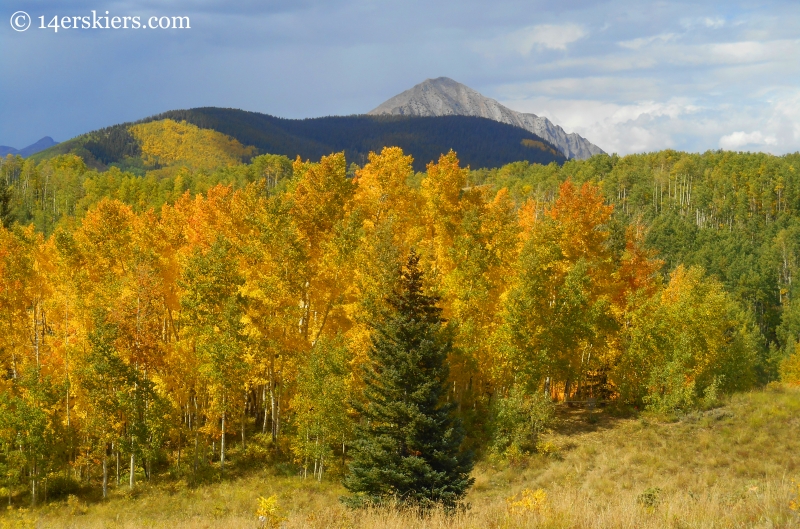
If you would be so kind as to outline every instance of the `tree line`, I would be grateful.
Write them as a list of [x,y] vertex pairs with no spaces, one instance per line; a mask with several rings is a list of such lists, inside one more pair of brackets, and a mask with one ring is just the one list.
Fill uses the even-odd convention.
[[[448,340],[446,350],[446,377],[430,413],[457,417],[464,430],[467,448],[507,456],[536,449],[536,430],[547,418],[549,401],[598,399],[670,412],[711,404],[721,395],[765,383],[798,362],[792,319],[776,324],[795,342],[770,340],[754,306],[693,260],[671,266],[650,245],[659,218],[629,197],[642,197],[625,187],[617,199],[609,198],[609,176],[599,180],[597,167],[625,165],[607,156],[562,167],[518,165],[482,172],[462,168],[453,151],[418,173],[400,148],[385,148],[360,167],[348,167],[342,152],[308,162],[269,157],[212,173],[178,171],[157,181],[113,171],[94,174],[69,155],[34,166],[8,157],[0,169],[10,184],[0,239],[0,483],[10,501],[27,493],[34,503],[56,479],[91,482],[106,494],[110,483],[130,486],[167,470],[192,478],[211,466],[224,472],[234,445],[237,458],[247,458],[265,445],[293,461],[305,476],[320,479],[331,470],[344,474],[376,417],[370,371],[377,355],[376,332],[392,335],[382,322],[392,321],[409,256],[416,256],[417,286]],[[665,177],[667,200],[652,198],[652,207],[671,209],[677,227],[696,218],[681,179]],[[52,198],[81,178],[83,194],[75,197],[71,212],[47,217],[46,231],[17,220],[46,211]],[[770,218],[756,207],[757,217],[776,224],[796,212],[797,190],[781,191],[780,209]],[[176,184],[187,175],[204,186],[194,192]],[[780,294],[782,308],[793,304],[793,286]],[[737,223],[697,227],[721,233]],[[354,471],[348,479],[354,488],[363,476]],[[121,197],[127,185],[144,191]],[[463,470],[470,465],[452,460],[451,467]],[[99,181],[110,183],[106,191],[96,192]]]

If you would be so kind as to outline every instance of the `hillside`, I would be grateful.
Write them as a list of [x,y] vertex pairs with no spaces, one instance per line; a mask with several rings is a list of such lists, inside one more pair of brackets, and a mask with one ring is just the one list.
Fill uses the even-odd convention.
[[[73,494],[66,508],[78,515],[101,496],[142,498],[142,514],[131,525],[200,525],[239,524],[251,510],[260,468],[282,492],[282,503],[299,512],[290,523],[301,524],[414,525],[400,512],[355,517],[334,507],[340,489],[320,485],[320,515],[301,502],[309,480],[335,484],[364,447],[365,371],[375,364],[375,336],[384,317],[403,307],[392,299],[415,256],[420,255],[426,297],[448,322],[427,341],[451,348],[435,396],[448,404],[466,433],[462,454],[479,454],[472,514],[461,526],[524,526],[538,515],[553,525],[583,527],[596,518],[610,527],[677,526],[706,527],[711,519],[731,527],[765,519],[764,526],[789,526],[787,477],[796,471],[796,445],[782,437],[795,429],[794,392],[757,392],[777,380],[789,385],[800,382],[800,285],[797,281],[800,197],[797,156],[714,152],[697,155],[672,151],[544,165],[517,162],[493,169],[466,170],[452,151],[418,174],[411,157],[395,146],[373,154],[359,167],[340,153],[305,162],[264,154],[216,130],[163,118],[122,128],[139,150],[122,161],[138,160],[146,173],[89,170],[81,157],[67,154],[43,160],[3,159],[0,176],[12,185],[0,200],[0,280],[0,365],[8,375],[0,389],[0,486],[13,506],[42,504]],[[504,500],[527,484],[538,486],[515,502],[530,511],[520,520]],[[605,403],[603,413],[584,414],[563,406],[573,401]],[[153,522],[151,514],[174,509],[184,518]],[[226,495],[239,477],[245,480],[241,501]],[[768,411],[736,408],[752,395],[767,395],[752,401]],[[411,445],[408,459],[431,454]],[[695,434],[695,420],[713,435]],[[705,413],[730,402],[728,411]]]
[[603,150],[576,133],[566,133],[563,129],[546,118],[533,114],[514,111],[464,85],[446,77],[429,79],[391,98],[368,113],[372,115],[435,116],[450,116],[455,115],[481,117],[512,125],[530,131],[554,145],[569,159],[586,159],[597,154],[604,154]]
[[[773,156],[765,154],[718,152],[695,154],[666,151],[642,155],[607,156],[546,166],[518,161],[495,169],[471,170],[469,176],[470,185],[484,185],[496,191],[506,187],[518,207],[530,199],[544,205],[552,202],[564,180],[598,183],[609,204],[614,205],[614,240],[620,241],[627,225],[641,226],[649,248],[665,261],[664,275],[680,264],[700,266],[719,279],[756,320],[764,337],[765,354],[773,358],[765,366],[765,378],[776,377],[778,350],[789,351],[800,337],[800,305],[796,272],[800,256],[800,178],[796,169],[800,164],[798,155]],[[131,172],[110,171],[98,172],[73,158],[56,157],[34,164],[35,160],[5,159],[0,166],[0,174],[12,184],[11,217],[24,224],[34,223],[38,230],[49,234],[61,220],[81,215],[104,197],[118,198],[139,211],[173,202],[184,192],[202,193],[219,182],[239,188],[265,175],[266,167],[276,164],[270,178],[291,176],[291,160],[282,157],[252,159],[250,164],[229,165],[250,158],[245,133],[257,135],[256,128],[242,130],[242,144],[210,129],[185,126],[184,134],[166,134],[162,121],[146,125],[165,147],[171,137],[173,154],[158,161],[171,167],[145,168],[141,149],[127,128],[110,128],[104,145],[87,143],[105,162],[123,158],[122,168]],[[73,141],[57,145],[51,152],[85,149]],[[203,148],[179,148],[179,142],[190,138]],[[87,150],[86,157],[99,163]],[[151,148],[160,143],[148,140]]]
[[[509,464],[485,462],[475,471],[476,483],[468,498],[471,510],[453,517],[435,515],[427,520],[394,512],[347,512],[337,501],[344,491],[332,475],[321,483],[300,477],[290,465],[277,472],[254,459],[230,471],[228,478],[220,483],[211,474],[203,485],[183,490],[174,479],[157,485],[146,485],[134,495],[128,494],[124,485],[113,491],[107,503],[92,495],[79,494],[72,501],[62,498],[39,510],[5,515],[56,529],[114,527],[122,529],[144,526],[169,529],[255,527],[257,498],[277,495],[280,514],[287,517],[284,529],[336,527],[398,529],[411,527],[449,529],[491,527],[596,528],[629,528],[800,527],[800,515],[790,509],[790,502],[798,500],[798,491],[792,480],[800,479],[800,439],[795,433],[800,426],[800,391],[775,388],[771,391],[737,395],[721,408],[690,414],[668,422],[648,415],[619,415],[623,410],[607,408],[592,413],[574,408],[561,407],[555,427],[542,439],[549,452]],[[542,490],[526,506],[511,510],[507,498],[519,501],[523,489]]]
[[[458,151],[463,163],[472,167],[495,167],[515,161],[525,160],[531,163],[563,163],[565,158],[554,146],[532,133],[517,127],[482,118],[458,116],[434,117],[372,116],[327,117],[299,120],[284,119],[254,112],[209,107],[168,112],[142,120],[138,124],[168,119],[191,124],[227,135],[246,147],[254,147],[258,152],[313,159],[343,150],[349,160],[363,165],[370,151],[378,151],[385,146],[399,146],[414,157],[414,169],[421,172],[429,162],[438,159],[439,155],[452,149]],[[145,168],[139,163],[141,151],[140,144],[130,131],[131,124],[120,124],[75,138],[35,155],[34,160],[43,160],[59,154],[74,153],[82,157],[88,166],[102,169],[113,164],[129,169]]]

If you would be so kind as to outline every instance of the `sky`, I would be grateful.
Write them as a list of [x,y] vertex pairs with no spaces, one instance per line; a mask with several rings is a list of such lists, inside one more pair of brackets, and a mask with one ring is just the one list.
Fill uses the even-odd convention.
[[[702,1],[470,0],[446,1],[290,0],[117,0],[0,0],[0,144],[21,148],[48,134],[60,142],[85,132],[169,110],[202,106],[234,107],[290,118],[364,113],[427,78],[448,76],[515,110],[544,115],[570,132],[577,132],[610,153],[628,154],[670,148],[695,152],[718,149],[760,151],[781,154],[800,149],[800,1]],[[160,17],[189,16],[191,29],[49,29],[53,18],[93,16],[139,16],[142,24]],[[20,11],[28,13],[31,25],[23,32],[25,19],[11,16]]]

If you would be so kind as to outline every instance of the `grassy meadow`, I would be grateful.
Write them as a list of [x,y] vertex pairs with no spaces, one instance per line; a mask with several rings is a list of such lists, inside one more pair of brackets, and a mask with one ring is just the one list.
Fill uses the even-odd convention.
[[[143,482],[131,493],[124,484],[105,501],[90,493],[79,494],[32,509],[10,509],[0,517],[0,527],[75,528],[221,528],[255,528],[265,526],[292,528],[523,528],[777,528],[800,527],[800,514],[797,509],[800,463],[800,389],[773,385],[765,390],[733,395],[719,407],[678,417],[659,416],[605,407],[594,411],[560,406],[554,427],[540,440],[538,454],[501,462],[482,457],[474,472],[475,482],[468,496],[469,510],[454,514],[435,513],[425,516],[403,511],[348,511],[337,500],[345,492],[334,474],[326,475],[321,483],[298,475],[292,466],[279,473],[277,465],[243,465],[230,470],[224,480],[217,477],[190,489],[179,479],[159,479],[156,487]],[[277,496],[277,508],[262,523],[255,517],[259,497]]]

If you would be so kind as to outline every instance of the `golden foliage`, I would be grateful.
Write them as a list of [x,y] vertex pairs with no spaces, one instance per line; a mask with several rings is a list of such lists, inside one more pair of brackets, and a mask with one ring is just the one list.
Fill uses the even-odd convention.
[[547,493],[542,488],[534,490],[527,488],[518,494],[511,496],[506,499],[508,510],[513,514],[521,515],[532,514],[543,514],[547,509]]
[[525,138],[520,142],[525,147],[538,149],[542,151],[550,153],[556,156],[560,156],[561,154],[551,147],[540,141]]
[[212,170],[219,167],[232,166],[241,163],[243,159],[255,154],[254,147],[244,147],[237,140],[211,129],[202,129],[192,124],[165,119],[131,126],[129,131],[139,143],[144,161],[151,166],[185,165],[198,170]]
[[780,366],[780,370],[781,380],[785,383],[796,386],[800,386],[800,343],[797,343],[795,347],[795,352],[791,355],[783,360]]
[[277,495],[273,495],[267,498],[263,497],[258,497],[258,507],[256,511],[256,515],[262,527],[271,529],[279,527],[286,519],[282,514],[279,507]]

